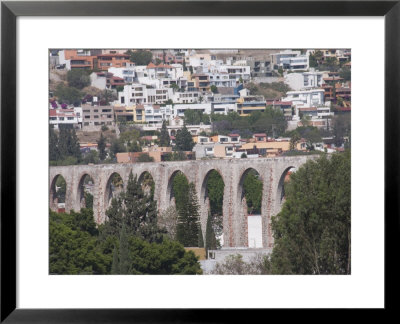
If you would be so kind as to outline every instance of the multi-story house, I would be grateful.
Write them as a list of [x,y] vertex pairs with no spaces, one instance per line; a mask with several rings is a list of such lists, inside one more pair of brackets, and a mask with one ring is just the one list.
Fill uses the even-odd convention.
[[111,73],[105,71],[103,72],[95,72],[91,73],[90,77],[91,81],[91,86],[101,89],[108,89],[110,90],[115,89],[119,86],[123,86],[125,85],[125,81],[124,79],[117,76],[115,76]]
[[83,128],[99,129],[102,125],[110,126],[114,126],[114,110],[113,106],[102,106],[86,105],[82,105],[83,123]]
[[51,126],[55,129],[59,129],[60,127],[75,128],[82,128],[82,107],[76,107],[72,109],[49,109],[49,122]]
[[319,72],[311,71],[312,72],[294,73],[289,73],[285,75],[285,81],[284,81],[291,89],[296,90],[309,89],[321,87],[324,82],[323,77],[323,72]]
[[115,76],[124,79],[125,83],[133,83],[135,80],[135,68],[134,63],[130,63],[126,65],[126,67],[119,68],[115,67],[112,67],[108,69],[108,72],[112,73]]
[[66,70],[77,69],[84,69],[93,70],[97,63],[97,56],[93,54],[93,50],[84,50],[73,49],[69,50],[65,50],[59,51],[59,63],[65,65]]
[[172,99],[173,94],[173,90],[170,88],[161,88],[159,89],[149,88],[145,85],[141,84],[132,84],[124,86],[124,90],[118,93],[119,98],[118,99],[120,105],[126,105],[149,104],[164,104],[168,100]]
[[273,65],[275,69],[281,68],[285,70],[307,70],[309,67],[309,55],[301,55],[301,51],[286,50],[278,53],[271,54],[271,60]]
[[264,112],[266,108],[266,102],[263,96],[252,96],[248,95],[250,96],[241,96],[237,101],[237,111],[239,115],[243,116],[247,116],[256,111]]
[[202,74],[193,74],[192,77],[193,78],[195,82],[194,84],[197,89],[202,92],[206,92],[210,91],[210,79],[209,75],[201,73]]
[[187,91],[183,92],[175,92],[172,97],[173,102],[176,103],[185,103],[183,104],[190,103],[198,103],[201,93],[199,92],[190,92]]
[[130,64],[130,59],[129,61],[130,56],[126,54],[101,54],[97,56],[97,67],[98,69],[108,71],[109,68],[114,67],[125,67]]
[[302,107],[313,107],[320,106],[324,105],[324,89],[311,89],[313,90],[309,90],[291,91],[287,92],[287,96],[284,98],[282,98],[282,101],[291,101],[293,105],[297,108]]

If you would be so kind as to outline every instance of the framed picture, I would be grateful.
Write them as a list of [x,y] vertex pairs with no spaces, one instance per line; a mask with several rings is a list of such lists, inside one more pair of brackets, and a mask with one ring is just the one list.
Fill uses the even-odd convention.
[[[395,302],[390,298],[398,282],[388,257],[397,255],[395,238],[398,234],[399,194],[398,184],[399,146],[399,108],[400,6],[399,1],[127,1],[115,2],[3,1],[1,7],[2,23],[1,50],[1,161],[1,321],[6,323],[51,322],[83,323],[88,322],[223,322],[246,309],[291,308],[393,308]],[[289,276],[262,276],[248,276],[239,280],[231,276],[198,278],[153,276],[119,277],[107,281],[106,276],[48,276],[48,117],[38,106],[48,103],[48,50],[52,48],[183,48],[294,48],[351,48],[354,67],[352,78],[356,113],[352,115],[354,143],[358,144],[352,152],[352,218],[352,271],[350,276]],[[339,296],[339,290],[347,287],[348,291]],[[364,291],[368,281],[370,292]],[[208,309],[213,309],[211,317]]]

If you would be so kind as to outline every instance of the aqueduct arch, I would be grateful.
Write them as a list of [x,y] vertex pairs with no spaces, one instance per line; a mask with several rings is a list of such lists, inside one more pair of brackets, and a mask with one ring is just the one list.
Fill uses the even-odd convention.
[[214,169],[220,173],[224,183],[223,210],[224,247],[243,247],[247,245],[245,234],[246,228],[243,219],[243,202],[239,198],[242,194],[240,188],[242,177],[250,168],[256,170],[263,182],[261,211],[262,217],[262,244],[264,248],[272,247],[273,241],[270,223],[272,216],[279,212],[281,205],[279,195],[282,189],[282,180],[289,169],[293,167],[298,168],[308,160],[314,160],[319,156],[297,156],[293,157],[262,158],[254,159],[231,159],[209,160],[181,161],[153,163],[116,164],[98,165],[52,166],[49,169],[49,206],[55,211],[55,204],[52,199],[54,195],[54,185],[57,177],[61,175],[66,181],[65,209],[68,213],[71,209],[80,210],[80,184],[85,173],[92,177],[94,183],[93,188],[93,209],[95,221],[100,224],[105,221],[105,214],[108,204],[107,197],[110,178],[114,173],[119,174],[126,186],[130,171],[139,178],[146,172],[150,173],[154,182],[154,198],[157,202],[158,211],[168,208],[171,202],[171,194],[173,177],[180,170],[190,182],[194,181],[201,209],[200,213],[202,230],[205,235],[207,217],[209,208],[205,202],[205,188],[209,172]]

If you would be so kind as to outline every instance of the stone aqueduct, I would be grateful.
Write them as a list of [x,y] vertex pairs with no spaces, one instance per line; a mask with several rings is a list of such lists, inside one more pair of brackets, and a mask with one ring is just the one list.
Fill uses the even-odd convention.
[[224,181],[223,220],[224,247],[247,247],[247,209],[243,197],[243,183],[246,173],[252,169],[257,171],[263,183],[262,204],[261,212],[262,218],[262,248],[272,248],[273,240],[271,226],[271,217],[280,211],[284,177],[291,168],[297,168],[310,159],[315,159],[315,156],[298,156],[294,157],[263,158],[253,159],[205,160],[153,163],[89,165],[62,166],[50,167],[49,179],[50,183],[50,208],[56,211],[57,205],[54,196],[56,178],[61,175],[66,180],[66,190],[65,207],[66,211],[81,209],[81,189],[82,182],[86,175],[90,176],[94,181],[93,192],[93,208],[95,221],[100,224],[106,220],[105,211],[109,202],[109,187],[112,176],[116,173],[122,177],[125,188],[127,183],[130,171],[140,179],[146,171],[152,176],[155,183],[154,198],[157,202],[158,210],[162,211],[172,204],[172,183],[174,175],[180,171],[186,176],[189,182],[194,182],[198,196],[200,207],[200,218],[203,235],[205,234],[207,217],[209,208],[206,186],[209,173],[213,170],[218,171]]

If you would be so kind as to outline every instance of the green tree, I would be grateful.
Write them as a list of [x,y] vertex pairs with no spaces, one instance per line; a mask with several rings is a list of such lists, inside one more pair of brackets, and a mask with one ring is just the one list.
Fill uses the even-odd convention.
[[122,224],[119,240],[119,274],[128,274],[130,271],[130,265],[131,261],[129,253],[129,244],[128,239],[129,239],[124,221]]
[[105,152],[106,146],[106,139],[103,135],[102,132],[99,139],[97,142],[98,145],[99,157],[102,162],[106,157],[106,150]]
[[163,120],[160,137],[160,146],[164,147],[168,147],[171,146],[170,143],[170,137],[167,129],[166,122],[167,121]]
[[345,136],[350,138],[351,132],[351,118],[350,114],[346,114],[348,115],[338,115],[333,118],[333,130],[334,142],[335,146],[339,147],[342,146],[345,140]]
[[147,65],[151,62],[153,55],[151,51],[143,50],[138,50],[132,51],[130,50],[126,53],[131,56],[130,57],[131,62],[133,62],[137,65]]
[[149,154],[147,153],[142,153],[142,155],[141,153],[137,159],[137,162],[154,162],[154,158],[149,156]]
[[84,195],[85,201],[85,208],[90,209],[94,210],[93,209],[93,195],[86,191],[85,191]]
[[[194,184],[190,183],[188,186],[188,190],[186,194],[182,192],[183,201],[177,205],[178,216],[177,235],[177,240],[181,243],[186,247],[194,247],[199,245],[199,206],[196,192]],[[186,200],[186,203],[183,202]]]
[[67,80],[70,87],[72,87],[76,88],[80,90],[90,85],[90,78],[88,74],[85,70],[79,69],[73,69],[67,72]]
[[271,257],[271,272],[278,274],[351,274],[351,268],[351,181],[351,156],[349,151],[339,154],[334,154],[329,158],[322,156],[318,161],[309,161],[300,168],[292,175],[289,183],[285,185],[286,200],[280,213],[272,219],[272,227],[275,240],[274,247]]
[[111,270],[111,274],[113,275],[118,274],[120,273],[119,260],[118,251],[116,247],[114,246],[113,254],[113,258]]
[[339,72],[339,76],[345,80],[346,81],[351,81],[351,69],[347,67],[343,67]]
[[55,93],[54,93],[58,100],[59,101],[63,103],[72,104],[75,106],[79,106],[81,102],[83,95],[80,90],[77,89],[72,87],[65,86],[64,84],[60,83],[57,87]]
[[215,85],[211,85],[210,89],[212,93],[213,92],[214,94],[218,93],[218,89]]
[[184,112],[184,116],[185,124],[192,125],[199,125],[201,121],[202,122],[203,119],[203,115],[202,111],[193,109],[186,109]]
[[301,138],[299,133],[296,130],[292,135],[290,141],[290,150],[293,151],[291,150],[296,150],[296,146],[298,142],[299,142]]
[[58,146],[58,137],[53,128],[50,127],[49,130],[49,160],[52,161],[56,161],[60,159],[60,154]]
[[177,150],[182,151],[191,151],[194,146],[194,143],[191,135],[186,126],[184,124],[183,128],[178,130],[176,135],[176,139],[175,141]]
[[127,231],[131,234],[139,237],[150,242],[156,241],[160,241],[163,231],[157,226],[157,210],[156,203],[151,195],[148,195],[143,192],[142,186],[138,183],[136,175],[134,178],[131,170],[129,177],[126,191],[123,196],[124,198],[124,215],[127,226]]
[[243,184],[243,189],[244,191],[249,214],[260,214],[261,212],[262,191],[263,185],[256,171],[252,169],[248,173],[245,177]]
[[107,256],[102,254],[97,242],[97,238],[93,218],[93,211],[82,209],[80,213],[71,212],[71,214],[50,212],[49,231],[49,272],[52,274],[104,274],[108,272],[111,261]]
[[211,213],[209,213],[207,219],[206,230],[205,245],[206,251],[211,250],[215,250],[217,247],[217,241],[215,233],[213,227],[213,221]]

